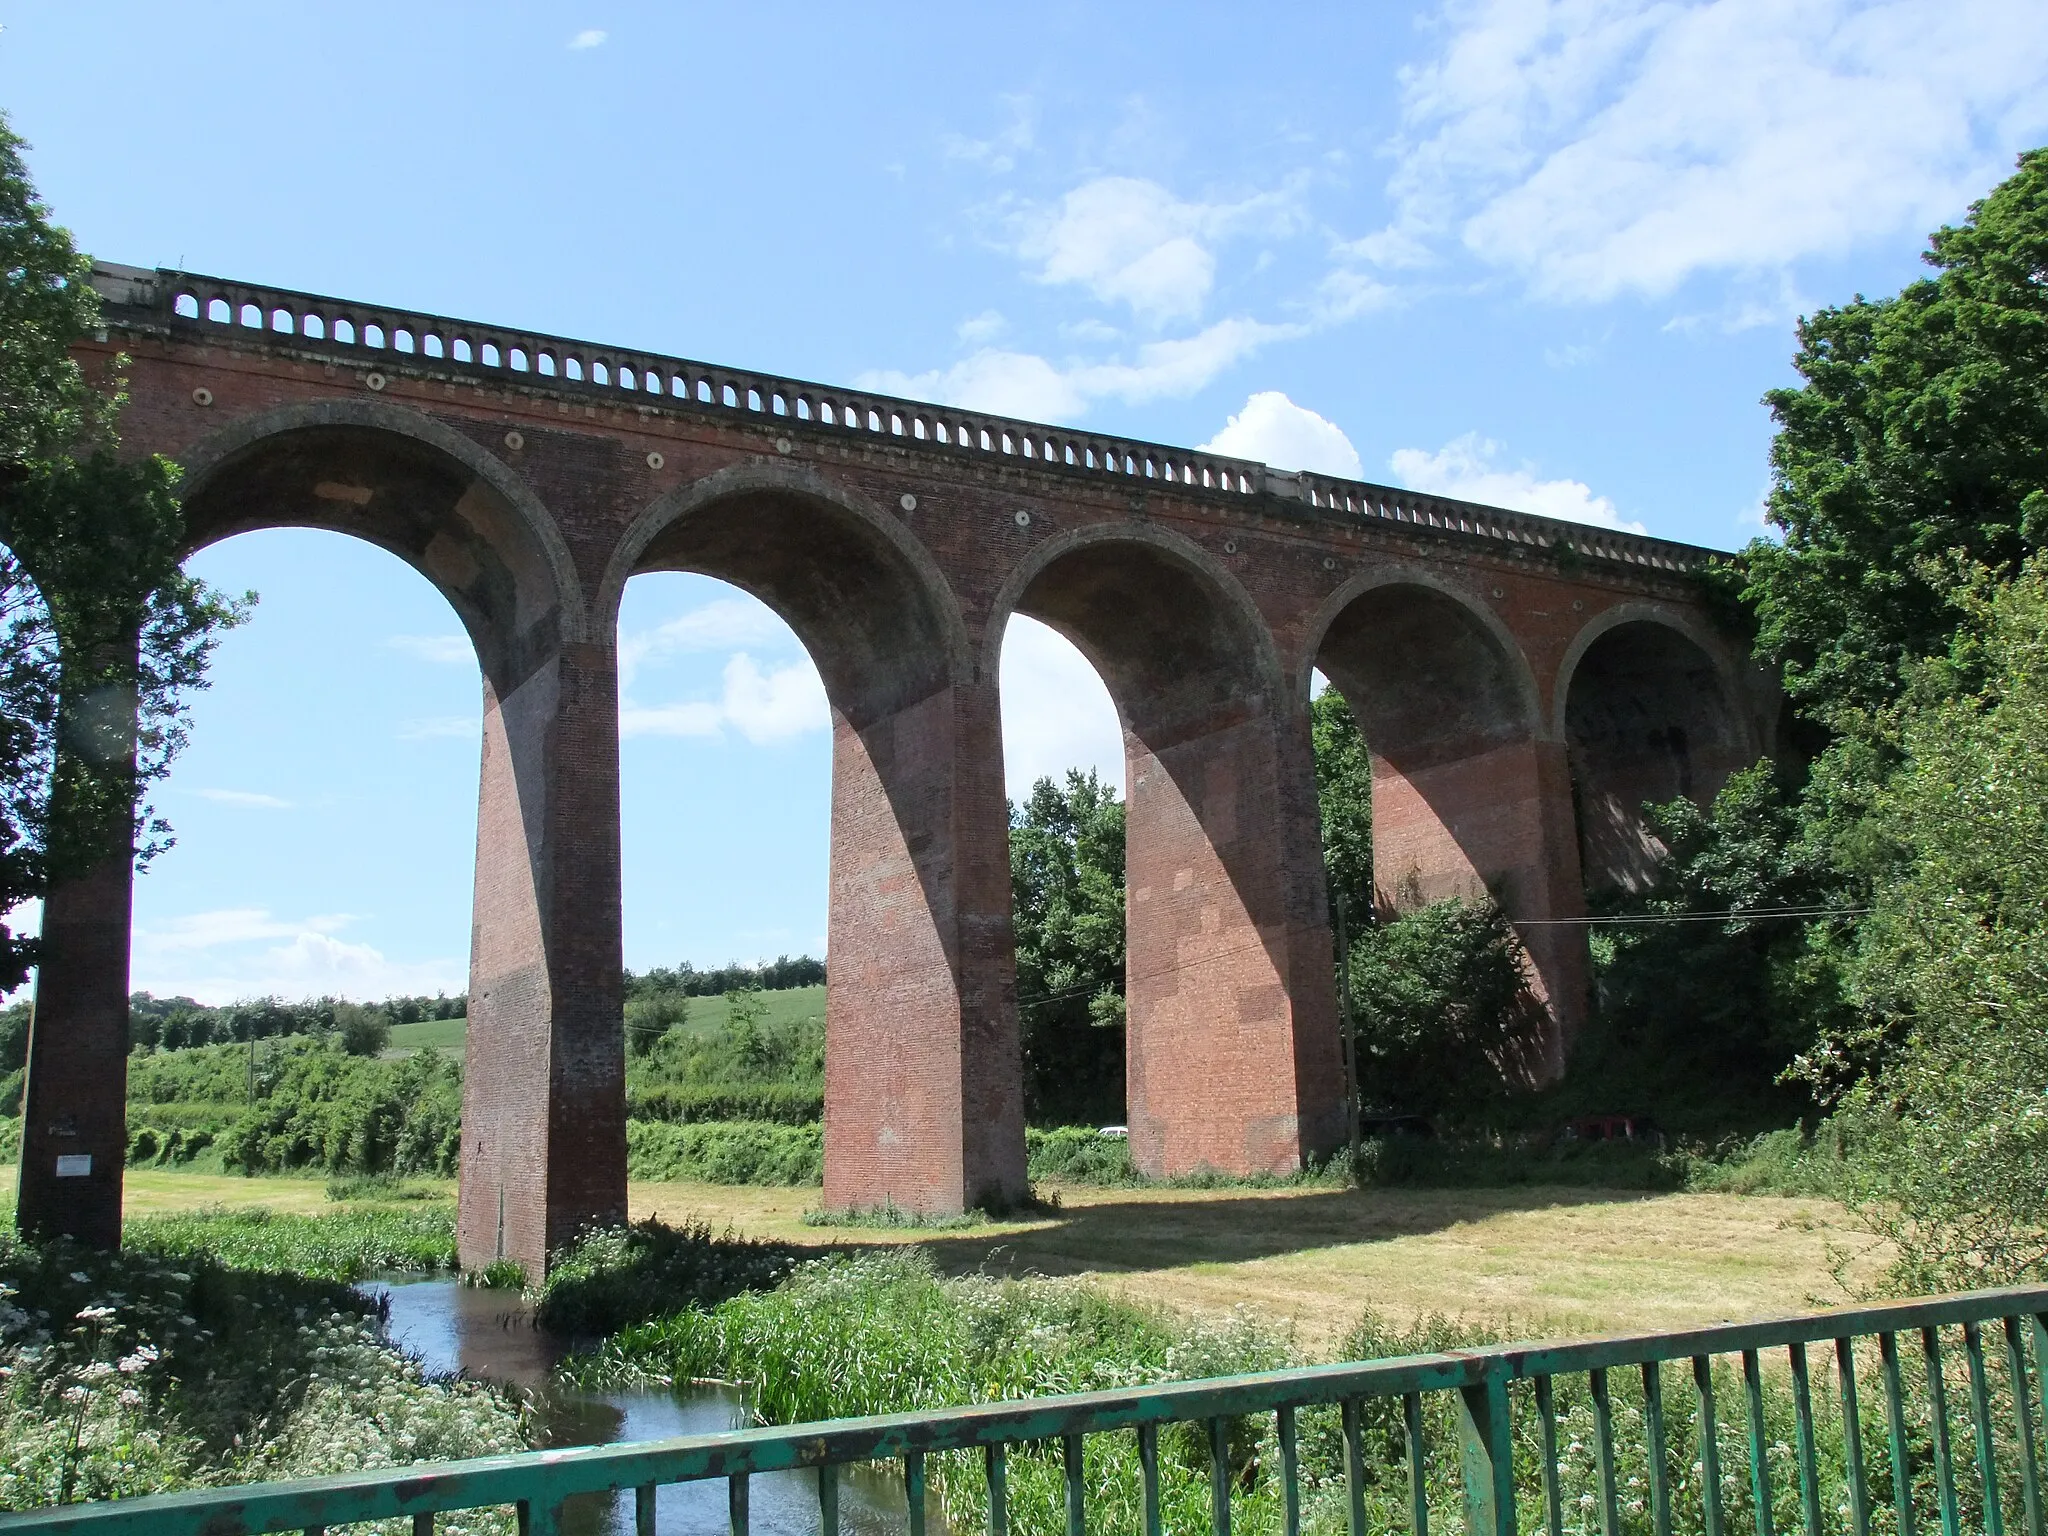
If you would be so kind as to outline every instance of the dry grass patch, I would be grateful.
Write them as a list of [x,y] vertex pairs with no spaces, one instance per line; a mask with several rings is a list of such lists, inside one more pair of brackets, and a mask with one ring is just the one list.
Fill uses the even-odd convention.
[[1850,1273],[1872,1277],[1884,1262],[1835,1205],[1823,1200],[1705,1194],[1644,1195],[1583,1189],[1439,1190],[1059,1190],[1063,1208],[1055,1215],[944,1234],[890,1229],[833,1229],[828,1243],[799,1219],[818,1191],[738,1189],[696,1185],[634,1185],[634,1215],[695,1216],[742,1233],[819,1246],[914,1244],[928,1250],[944,1271],[1095,1276],[1132,1297],[1195,1311],[1222,1311],[1243,1303],[1295,1326],[1305,1347],[1329,1346],[1370,1306],[1404,1324],[1433,1313],[1511,1323],[1518,1333],[1552,1336],[1670,1329],[1711,1321],[1759,1317],[1847,1301],[1829,1272],[1836,1253],[1859,1253]]

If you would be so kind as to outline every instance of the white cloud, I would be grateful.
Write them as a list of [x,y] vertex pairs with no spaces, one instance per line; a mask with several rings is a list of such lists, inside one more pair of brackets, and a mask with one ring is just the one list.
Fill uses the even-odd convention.
[[1016,253],[1035,266],[1041,283],[1081,285],[1102,302],[1127,304],[1136,315],[1154,325],[1198,318],[1213,285],[1217,264],[1209,243],[1244,232],[1287,233],[1295,225],[1298,194],[1295,185],[1233,203],[1183,201],[1155,182],[1129,177],[1101,177],[1071,190],[1052,208],[1029,207],[1016,214]]
[[1779,0],[1443,0],[1440,53],[1402,76],[1406,129],[1395,147],[1395,223],[1349,249],[1358,261],[1398,268],[1449,240],[1524,278],[1535,293],[1564,301],[1602,301],[1627,292],[1660,297],[1698,273],[1762,280],[1773,313],[1783,306],[1772,277],[1803,258],[1837,256],[1868,240],[1924,232],[2009,171],[2013,154],[2048,129],[2048,35],[2036,0],[1816,0],[1794,6]]
[[622,688],[630,686],[642,664],[670,655],[732,649],[739,646],[790,643],[793,638],[786,624],[766,605],[749,596],[720,597],[647,630],[620,634],[619,663]]
[[403,652],[421,660],[444,665],[476,665],[476,656],[473,644],[465,634],[397,635],[388,637],[385,643],[389,648]]
[[622,698],[619,726],[623,737],[651,736],[723,738],[729,728],[756,745],[770,744],[831,726],[830,710],[819,675],[807,657],[766,671],[743,651],[729,658],[724,669],[721,699],[645,705]]
[[1623,519],[1610,499],[1594,495],[1585,483],[1568,479],[1540,480],[1531,464],[1507,469],[1494,462],[1503,445],[1470,432],[1434,452],[1412,448],[1396,450],[1389,465],[1397,483],[1419,491],[1571,521],[1640,533],[1648,531],[1640,523]]
[[1001,702],[1006,790],[1012,800],[1021,801],[1041,776],[1062,780],[1068,768],[1093,769],[1121,792],[1124,780],[1124,756],[1121,727],[1107,688],[1088,661],[1065,637],[1039,621],[1016,614],[1005,631],[1001,655]]
[[276,919],[267,908],[230,908],[188,914],[163,923],[136,927],[134,944],[137,954],[161,955],[171,953],[206,950],[282,938],[294,938],[302,933],[333,934],[352,920],[345,914],[327,914],[292,920]]
[[1008,328],[1008,322],[999,311],[989,309],[960,323],[956,328],[956,335],[963,344],[974,346],[982,346],[994,341]]
[[1036,421],[1076,421],[1097,399],[1114,398],[1130,403],[1193,395],[1237,363],[1273,341],[1306,334],[1306,327],[1235,318],[1216,322],[1192,336],[1144,343],[1128,359],[1058,364],[1032,353],[984,349],[947,368],[913,375],[895,371],[870,371],[855,380],[858,388]]
[[240,807],[283,810],[293,808],[293,802],[265,793],[214,788],[200,788],[191,792],[202,798],[217,803]]
[[161,996],[187,996],[215,1005],[268,994],[292,999],[327,995],[370,1001],[396,995],[460,991],[466,984],[466,964],[459,956],[397,963],[371,945],[349,942],[335,936],[352,919],[344,915],[320,915],[283,920],[262,907],[190,913],[161,923],[137,926],[134,941],[131,985]]
[[957,134],[948,134],[942,139],[941,148],[946,158],[978,166],[997,174],[1007,173],[1015,167],[1017,157],[1031,149],[1034,142],[1035,102],[1027,95],[1010,95],[999,98],[1011,115],[1009,124],[987,139],[976,139]]
[[585,29],[575,34],[567,45],[568,49],[575,51],[593,49],[602,45],[607,41],[608,33],[600,29]]
[[1353,444],[1339,427],[1316,413],[1293,403],[1283,392],[1265,391],[1251,395],[1242,411],[1230,417],[1226,426],[1200,448],[1204,451],[1260,461],[1277,468],[1310,471],[1357,480],[1363,478],[1362,463]]

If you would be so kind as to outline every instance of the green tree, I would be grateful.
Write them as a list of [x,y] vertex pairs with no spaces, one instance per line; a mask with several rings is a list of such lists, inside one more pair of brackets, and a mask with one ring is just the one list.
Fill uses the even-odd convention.
[[1037,1123],[1119,1120],[1124,1116],[1125,811],[1115,791],[1093,772],[1069,771],[1064,786],[1040,778],[1023,806],[1011,808],[1010,843],[1019,1016],[1024,1059],[1026,1116]]
[[1636,919],[1599,926],[1591,936],[1597,1006],[1572,1060],[1567,1093],[1590,1110],[1654,1112],[1668,1129],[1708,1132],[1734,1127],[1775,1128],[1813,1108],[1807,1093],[1779,1081],[1793,1059],[1812,1045],[1818,1029],[1847,1009],[1843,964],[1853,931],[1847,919],[1743,915],[1852,908],[1855,883],[1838,868],[1831,845],[1817,839],[1768,759],[1733,775],[1707,808],[1687,799],[1646,807],[1648,825],[1668,851],[1650,892],[1609,897],[1596,904],[1602,915]]
[[1768,516],[1784,541],[1751,545],[1747,594],[1760,620],[1760,650],[1784,662],[1787,691],[1810,712],[1829,717],[1878,706],[1896,696],[1906,664],[1943,653],[1956,626],[1954,553],[2005,574],[2048,539],[2048,220],[2048,148],[2021,155],[2018,172],[1972,208],[1963,225],[1936,231],[1924,258],[1936,273],[1891,297],[1824,309],[1800,322],[1796,366],[1805,383],[1766,396],[1778,424]]
[[1310,721],[1321,823],[1321,838],[1334,927],[1340,899],[1344,907],[1348,929],[1354,933],[1372,923],[1375,904],[1372,853],[1372,771],[1368,748],[1345,698],[1332,686],[1310,703]]
[[1889,732],[1900,761],[1875,801],[1869,828],[1890,857],[1859,935],[1853,976],[1863,1013],[1826,1032],[1803,1066],[1821,1084],[1853,1077],[1838,1117],[1860,1152],[1851,1162],[1852,1190],[1866,1219],[1895,1241],[1900,1256],[1893,1280],[1907,1289],[2048,1279],[2048,558],[2040,558],[2004,585],[1981,573],[1965,604],[1972,621],[1953,647],[1958,660],[1909,666]]
[[1354,940],[1351,952],[1351,983],[1359,1035],[1361,1095],[1367,1107],[1400,1113],[1467,1118],[1482,1113],[1528,1076],[1546,1027],[1542,1006],[1529,991],[1521,945],[1497,904],[1452,899],[1433,903],[1367,931]]
[[350,1056],[375,1057],[389,1045],[392,1024],[389,1015],[380,1008],[345,1002],[335,1006],[335,1030],[344,1051]]
[[[113,426],[121,400],[117,378],[89,379],[69,351],[98,327],[98,299],[90,284],[90,263],[37,199],[20,153],[25,146],[0,117],[0,544],[0,839],[0,912],[125,846],[145,860],[168,844],[168,830],[141,798],[185,742],[187,697],[202,685],[216,639],[245,611],[184,574],[180,566],[184,522],[174,492],[176,468],[160,458],[128,462],[117,457]],[[35,943],[0,924],[0,989],[18,986],[34,963]]]
[[687,1021],[690,1002],[686,994],[674,988],[646,989],[631,998],[624,1005],[627,1048],[635,1056],[644,1056],[652,1052],[667,1034]]

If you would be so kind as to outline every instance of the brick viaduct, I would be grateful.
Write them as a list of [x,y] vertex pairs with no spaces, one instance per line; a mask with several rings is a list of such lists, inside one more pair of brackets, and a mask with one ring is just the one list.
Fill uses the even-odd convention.
[[[86,350],[129,354],[125,446],[180,461],[193,549],[249,529],[302,525],[353,534],[392,552],[433,581],[462,620],[481,662],[484,711],[459,1222],[465,1264],[509,1256],[536,1267],[578,1228],[625,1214],[616,615],[625,581],[640,571],[700,571],[752,592],[790,623],[824,678],[833,721],[825,1200],[943,1212],[1023,1194],[1025,1170],[998,688],[1000,646],[1011,613],[1038,617],[1074,641],[1107,682],[1126,737],[1128,818],[1128,1116],[1134,1160],[1148,1172],[1288,1170],[1343,1138],[1342,1076],[1306,703],[1318,667],[1353,705],[1372,753],[1376,882],[1415,899],[1491,890],[1519,924],[1555,1025],[1544,1070],[1556,1071],[1586,997],[1583,886],[1640,880],[1656,851],[1636,810],[1645,799],[1705,793],[1768,746],[1775,704],[1690,579],[1704,550],[1190,451],[182,273],[102,266],[106,332]],[[118,1238],[131,875],[121,859],[49,897],[24,1128],[21,1219],[109,1243]]]

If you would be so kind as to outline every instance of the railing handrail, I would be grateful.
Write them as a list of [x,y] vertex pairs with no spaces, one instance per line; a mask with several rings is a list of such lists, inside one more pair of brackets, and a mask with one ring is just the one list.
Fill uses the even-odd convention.
[[[1273,469],[1257,461],[734,368],[646,351],[186,272],[96,263],[93,276],[109,326],[168,334],[258,336],[314,356],[504,382],[623,405],[752,416],[798,432],[856,432],[924,452],[1003,458],[1040,470],[1171,487],[1177,493],[1293,503],[1277,511],[1400,525],[1437,536],[1557,552],[1603,565],[1671,573],[1695,571],[1719,553],[1699,546],[1362,481]],[[336,323],[348,325],[352,340],[336,340]],[[383,338],[375,347],[361,339],[372,328]],[[209,319],[216,303],[226,307],[226,320]]]
[[99,1536],[209,1536],[322,1527],[494,1505],[549,1509],[576,1495],[1034,1442],[1136,1427],[1200,1421],[1453,1389],[1471,1392],[1564,1374],[1640,1366],[2002,1320],[2048,1318],[2048,1285],[1980,1291],[1701,1328],[1556,1343],[1516,1343],[1396,1358],[797,1425],[760,1427],[629,1444],[594,1446],[369,1470],[324,1477],[113,1500],[0,1516],[0,1532],[76,1532]]

